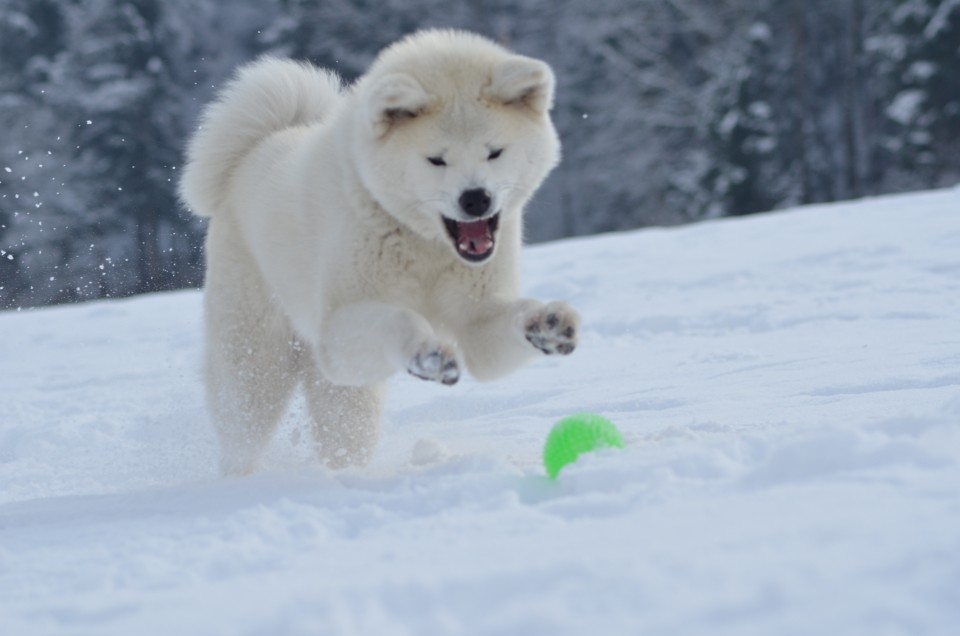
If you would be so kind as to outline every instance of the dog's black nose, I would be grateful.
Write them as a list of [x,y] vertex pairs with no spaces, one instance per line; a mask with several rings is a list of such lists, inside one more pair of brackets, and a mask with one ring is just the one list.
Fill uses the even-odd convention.
[[491,195],[487,190],[478,188],[463,191],[459,199],[459,204],[462,210],[468,215],[476,217],[482,216],[489,210],[491,203]]

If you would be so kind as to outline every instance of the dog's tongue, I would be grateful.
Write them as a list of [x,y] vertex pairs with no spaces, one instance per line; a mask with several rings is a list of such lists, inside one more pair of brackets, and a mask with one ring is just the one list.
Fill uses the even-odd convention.
[[458,246],[461,251],[475,255],[479,255],[487,253],[493,246],[493,238],[490,231],[489,221],[485,220],[458,224]]

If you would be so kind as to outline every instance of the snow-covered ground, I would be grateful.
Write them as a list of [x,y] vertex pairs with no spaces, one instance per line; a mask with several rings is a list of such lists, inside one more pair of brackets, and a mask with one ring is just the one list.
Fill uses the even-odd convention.
[[[526,289],[536,297],[570,299],[585,317],[582,345],[571,359],[545,359],[501,382],[440,387],[404,377],[394,380],[380,449],[370,467],[333,474],[310,461],[297,404],[269,452],[266,471],[244,479],[222,479],[215,474],[216,447],[203,408],[199,374],[201,295],[195,291],[0,315],[0,635],[113,635],[561,634],[954,635],[960,627],[960,189],[811,208],[765,216],[562,242],[528,249],[525,266]],[[555,420],[575,411],[599,411],[619,425],[629,446],[583,458],[550,482],[539,463],[542,443]]]

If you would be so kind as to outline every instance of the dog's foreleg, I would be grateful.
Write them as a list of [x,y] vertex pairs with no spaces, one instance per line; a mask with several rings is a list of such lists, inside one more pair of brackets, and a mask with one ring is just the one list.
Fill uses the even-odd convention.
[[456,383],[460,375],[458,358],[454,347],[438,338],[428,321],[415,311],[380,302],[361,302],[347,305],[335,311],[324,321],[318,346],[318,361],[325,376],[334,384],[352,386],[377,384],[397,371],[405,370],[417,377],[449,385]]
[[564,302],[552,302],[547,304],[531,299],[520,299],[515,301],[500,304],[487,311],[481,311],[460,331],[459,341],[465,356],[465,362],[472,375],[482,380],[493,379],[512,371],[536,358],[539,352],[547,355],[572,353],[577,343],[580,319],[577,313]]

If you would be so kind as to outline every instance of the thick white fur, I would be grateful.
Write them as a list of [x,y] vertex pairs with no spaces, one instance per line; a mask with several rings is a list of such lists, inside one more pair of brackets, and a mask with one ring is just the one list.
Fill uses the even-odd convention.
[[[221,442],[224,473],[252,472],[295,388],[303,384],[321,457],[334,467],[367,461],[377,441],[384,381],[399,369],[447,385],[458,380],[463,365],[478,379],[491,379],[512,371],[542,353],[569,353],[576,344],[578,316],[562,302],[547,304],[519,297],[518,265],[523,207],[559,159],[559,142],[549,117],[555,80],[546,63],[512,54],[484,38],[461,32],[427,30],[387,48],[354,86],[344,91],[335,75],[307,65],[267,57],[243,69],[206,111],[190,147],[180,194],[195,213],[208,217],[206,296],[206,367],[208,402]],[[494,251],[482,264],[462,259],[445,228],[444,219],[471,221],[458,204],[462,192],[485,188],[500,219]],[[442,157],[446,166],[431,165],[429,157]]]

